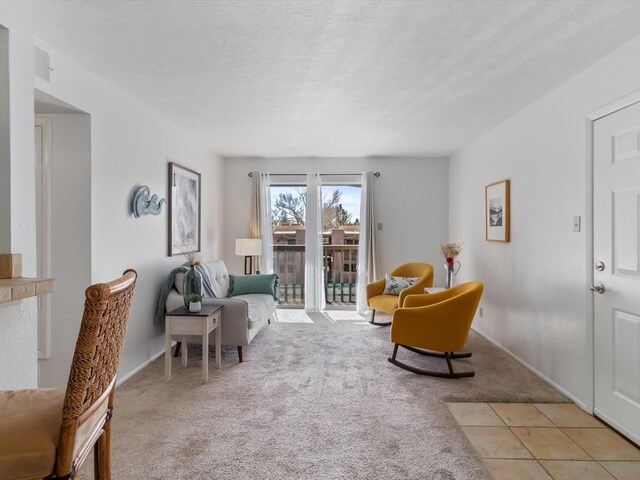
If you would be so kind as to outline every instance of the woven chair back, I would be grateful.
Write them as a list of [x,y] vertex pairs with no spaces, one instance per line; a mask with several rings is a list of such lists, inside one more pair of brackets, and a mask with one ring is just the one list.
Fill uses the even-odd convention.
[[137,276],[134,270],[127,270],[122,278],[108,284],[94,284],[86,290],[84,312],[75,349],[63,407],[63,418],[68,419],[79,418],[103,394],[116,376],[124,341]]

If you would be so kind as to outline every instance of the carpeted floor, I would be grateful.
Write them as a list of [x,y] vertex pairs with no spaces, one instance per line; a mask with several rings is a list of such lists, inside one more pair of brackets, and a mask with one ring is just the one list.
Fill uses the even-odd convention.
[[[191,347],[188,367],[182,370],[178,359],[174,359],[171,383],[164,382],[162,356],[117,390],[113,424],[112,467],[114,480],[143,479],[416,479],[432,480],[465,479],[484,480],[490,477],[444,403],[448,401],[538,402],[563,402],[567,399],[473,331],[468,342],[472,358],[453,362],[460,369],[475,369],[475,378],[452,380],[423,377],[401,370],[386,361],[391,352],[388,327],[374,327],[352,312],[334,311],[308,316],[301,311],[280,311],[280,321],[264,328],[245,351],[245,363],[238,364],[234,349],[224,349],[222,370],[215,370],[211,361],[208,384],[201,383],[200,352]],[[400,350],[399,358],[427,368],[446,369],[444,360],[424,357]],[[87,463],[82,478],[91,478],[92,467]]]

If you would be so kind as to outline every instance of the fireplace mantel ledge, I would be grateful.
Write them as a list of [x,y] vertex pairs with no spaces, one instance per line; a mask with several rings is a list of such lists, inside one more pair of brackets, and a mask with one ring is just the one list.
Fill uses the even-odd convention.
[[18,278],[0,279],[0,303],[4,303],[37,296],[45,295],[53,292],[55,280],[52,278],[41,278],[19,277]]

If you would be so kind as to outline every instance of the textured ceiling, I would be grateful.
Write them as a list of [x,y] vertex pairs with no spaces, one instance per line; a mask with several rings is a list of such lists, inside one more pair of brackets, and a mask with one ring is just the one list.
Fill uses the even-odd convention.
[[34,1],[34,34],[91,71],[134,96],[174,122],[205,137],[224,156],[414,156],[448,154],[489,129],[640,33],[640,1],[481,1],[323,0],[149,1]]

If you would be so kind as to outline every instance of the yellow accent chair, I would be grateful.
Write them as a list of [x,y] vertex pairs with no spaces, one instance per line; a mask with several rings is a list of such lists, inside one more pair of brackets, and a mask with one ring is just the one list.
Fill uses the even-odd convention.
[[392,322],[375,322],[376,309],[392,315],[396,309],[403,305],[404,300],[408,295],[424,293],[424,287],[433,287],[433,268],[431,264],[413,262],[400,265],[389,274],[397,277],[420,278],[420,280],[411,286],[401,291],[399,295],[384,294],[385,286],[385,277],[367,285],[366,292],[367,304],[372,310],[372,316],[369,322],[374,325],[385,326],[390,325]]
[[[471,356],[471,352],[460,352],[467,340],[470,328],[483,291],[482,282],[473,281],[456,286],[444,291],[432,294],[413,295],[407,296],[402,307],[394,311],[390,333],[391,341],[395,344],[392,356],[388,360],[394,365],[417,374],[446,378],[474,377],[475,372],[453,372],[451,359],[466,358]],[[401,362],[396,358],[399,346],[416,353],[435,357],[446,358],[449,373],[419,369]]]
[[120,278],[108,283],[91,285],[85,292],[85,305],[66,390],[52,388],[0,391],[0,480],[35,480],[72,479],[76,477],[89,454],[94,450],[94,475],[96,479],[110,480],[110,437],[116,377],[132,302],[137,275],[134,270],[127,270]]

